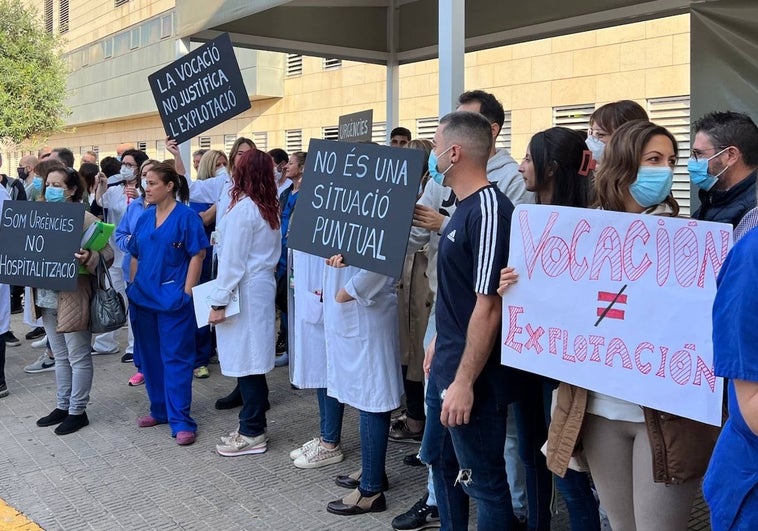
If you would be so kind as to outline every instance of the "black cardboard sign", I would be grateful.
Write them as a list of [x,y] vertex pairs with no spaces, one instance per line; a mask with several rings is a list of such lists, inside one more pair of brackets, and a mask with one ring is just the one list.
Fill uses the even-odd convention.
[[373,109],[340,116],[338,124],[338,135],[339,141],[354,142],[370,142],[372,139],[373,115]]
[[61,203],[6,201],[2,205],[2,214],[0,218],[0,283],[50,289],[60,291],[72,291],[76,290],[79,264],[74,254],[80,247],[83,231],[84,205],[80,203]]
[[317,140],[310,140],[303,179],[292,220],[288,244],[292,248],[327,258],[341,252],[346,264],[394,277],[401,276],[413,214],[423,168],[424,153],[420,150],[391,148],[384,146]]
[[166,133],[180,143],[185,141],[235,116],[251,107],[248,95],[239,68],[229,34],[225,33],[147,77]]

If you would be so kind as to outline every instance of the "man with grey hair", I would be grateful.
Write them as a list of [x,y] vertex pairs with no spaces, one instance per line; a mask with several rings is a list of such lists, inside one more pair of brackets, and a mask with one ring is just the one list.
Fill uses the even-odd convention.
[[513,370],[500,365],[499,340],[501,321],[501,300],[497,293],[500,271],[508,262],[508,240],[513,203],[487,179],[487,166],[493,140],[490,121],[477,112],[457,111],[443,117],[434,136],[434,148],[429,160],[429,173],[436,182],[452,188],[458,200],[458,206],[440,235],[437,270],[438,287],[436,309],[437,335],[428,348],[424,366],[429,375],[426,401],[428,409],[420,460],[431,465],[440,518],[444,528],[468,529],[469,496],[477,501],[478,529],[511,529],[514,519],[503,454],[506,431],[507,404],[515,398]]

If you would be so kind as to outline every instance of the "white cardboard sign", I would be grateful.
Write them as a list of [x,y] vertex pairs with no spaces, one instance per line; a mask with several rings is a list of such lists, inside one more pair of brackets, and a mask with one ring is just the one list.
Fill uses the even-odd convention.
[[720,425],[723,381],[713,374],[711,309],[716,290],[716,277],[733,241],[731,225],[686,219],[542,205],[519,205],[512,216],[509,261],[519,274],[519,281],[508,288],[503,297],[502,363],[645,406],[715,425]]

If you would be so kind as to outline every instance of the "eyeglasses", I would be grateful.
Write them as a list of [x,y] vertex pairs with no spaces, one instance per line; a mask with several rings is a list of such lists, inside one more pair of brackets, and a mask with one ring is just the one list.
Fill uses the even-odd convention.
[[719,147],[715,147],[700,149],[692,149],[691,152],[692,157],[696,160],[703,158],[709,158],[703,153],[707,151],[713,151],[720,150],[722,151],[726,149],[726,147],[720,146]]
[[603,130],[588,128],[587,133],[588,136],[592,136],[598,140],[604,140],[610,134]]
[[130,163],[126,162],[122,162],[122,166],[133,169],[136,169],[138,165]]

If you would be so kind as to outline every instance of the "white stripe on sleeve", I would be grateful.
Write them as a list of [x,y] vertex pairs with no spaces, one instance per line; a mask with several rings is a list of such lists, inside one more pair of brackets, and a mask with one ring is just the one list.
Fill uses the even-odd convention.
[[477,260],[477,274],[475,284],[475,292],[484,294],[488,293],[488,285],[493,272],[498,231],[497,218],[497,198],[493,187],[488,187],[480,193],[480,205],[482,217],[480,231],[479,250]]

